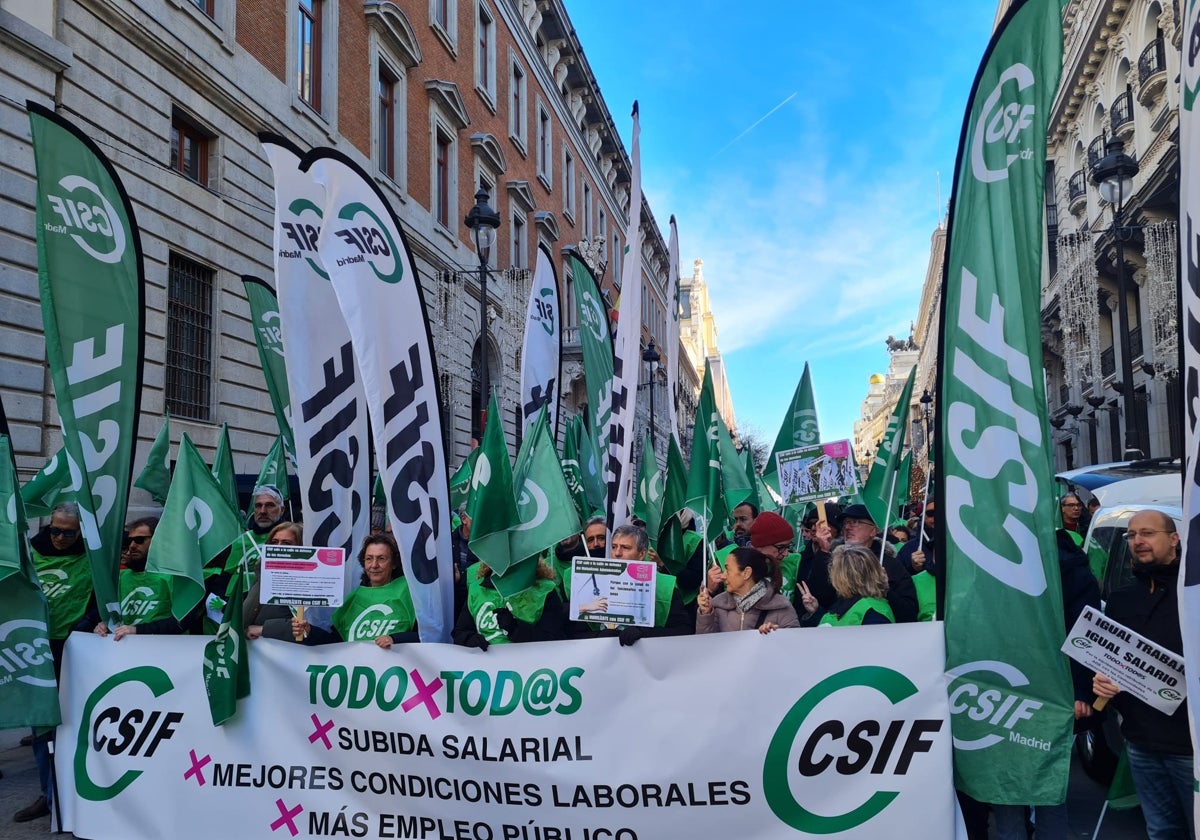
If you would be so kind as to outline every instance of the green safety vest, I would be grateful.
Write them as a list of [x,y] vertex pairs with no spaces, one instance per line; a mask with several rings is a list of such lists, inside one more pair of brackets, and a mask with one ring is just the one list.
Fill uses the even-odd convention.
[[887,601],[883,599],[862,597],[856,602],[840,618],[827,611],[818,624],[822,626],[856,626],[861,625],[867,611],[872,609],[884,616],[891,622],[895,621],[893,612]]
[[91,568],[86,554],[46,557],[35,549],[31,549],[32,559],[49,608],[49,639],[65,639],[75,625],[83,618],[93,591]]
[[[536,579],[532,587],[506,600],[493,586],[484,586],[484,581],[479,575],[479,563],[468,568],[466,573],[468,582],[467,604],[476,626],[477,632],[491,644],[504,644],[510,641],[505,631],[500,628],[495,617],[495,611],[507,607],[516,619],[532,626],[542,619],[547,596],[558,588],[556,581],[543,578]],[[567,576],[570,570],[568,565]]]
[[372,641],[382,636],[411,631],[415,627],[416,617],[407,579],[399,577],[381,586],[359,586],[348,595],[343,605],[335,610],[331,622],[345,641]]
[[936,580],[928,571],[923,570],[912,576],[917,595],[919,608],[918,621],[932,621],[936,613]]
[[136,572],[130,569],[121,569],[119,580],[120,612],[123,623],[130,625],[145,624],[171,616],[171,595],[170,578],[165,575],[147,572]]

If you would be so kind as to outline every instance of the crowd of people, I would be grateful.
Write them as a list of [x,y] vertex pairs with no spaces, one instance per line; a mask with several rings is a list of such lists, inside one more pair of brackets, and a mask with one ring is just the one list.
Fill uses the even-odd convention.
[[[517,594],[501,594],[493,571],[470,551],[470,519],[463,513],[453,541],[457,618],[451,635],[453,643],[485,650],[497,644],[614,636],[626,647],[644,638],[748,630],[764,634],[786,629],[903,623],[934,618],[942,566],[936,554],[937,504],[933,498],[911,506],[909,520],[879,524],[864,504],[828,504],[799,518],[799,538],[785,517],[745,502],[733,510],[729,529],[711,554],[691,522],[683,540],[690,559],[673,575],[650,545],[644,525],[635,519],[611,530],[599,516],[537,560],[530,584]],[[57,671],[67,634],[77,629],[120,640],[132,634],[209,633],[213,601],[229,593],[232,574],[251,577],[243,606],[243,629],[248,640],[266,638],[306,645],[363,641],[385,648],[419,641],[417,620],[397,546],[383,516],[372,516],[372,531],[357,553],[363,576],[339,609],[297,612],[291,607],[261,603],[257,567],[261,545],[304,545],[303,525],[285,520],[283,501],[275,487],[256,486],[246,532],[204,569],[208,596],[180,621],[173,616],[168,578],[145,570],[157,519],[141,518],[128,522],[122,548],[119,587],[121,621],[114,627],[102,619],[94,598],[77,506],[61,503],[31,541],[34,562],[49,604],[51,645]],[[1169,717],[1123,692],[1104,674],[1094,674],[1071,662],[1077,727],[1095,725],[1092,704],[1097,697],[1112,698],[1129,748],[1129,761],[1151,838],[1190,837],[1192,800],[1191,745],[1185,705]],[[1132,518],[1126,537],[1133,557],[1134,583],[1109,597],[1108,615],[1171,650],[1182,651],[1176,596],[1179,538],[1170,516],[1149,510]],[[570,620],[572,558],[586,554],[630,561],[652,560],[657,565],[653,626],[618,625],[595,620]],[[1100,591],[1081,546],[1089,512],[1078,497],[1069,493],[1061,499],[1062,526],[1056,533],[1066,628],[1070,628],[1086,606],[1100,606]],[[989,810],[1000,838],[1026,838],[1030,813],[1021,806],[988,806],[959,795],[971,838],[987,838]],[[14,816],[18,822],[48,815],[51,805],[49,733],[30,736],[43,795]],[[1066,837],[1065,805],[1032,809],[1038,838]],[[606,605],[601,597],[588,608],[603,615]]]

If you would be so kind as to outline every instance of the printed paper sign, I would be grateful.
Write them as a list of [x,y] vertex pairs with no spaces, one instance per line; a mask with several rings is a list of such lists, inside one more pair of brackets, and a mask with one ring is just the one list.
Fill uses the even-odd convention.
[[852,454],[852,448],[848,439],[782,451],[776,455],[780,492],[784,505],[793,505],[857,493],[858,477]]
[[655,616],[656,565],[649,561],[628,561],[605,558],[575,557],[572,562],[572,571],[570,601],[570,619],[611,624],[653,627]]
[[1094,608],[1087,607],[1069,633],[1062,649],[1065,654],[1089,668],[1104,675],[1137,698],[1168,715],[1173,714],[1186,696],[1183,657],[1158,645],[1117,622],[1110,619]]
[[337,607],[342,605],[344,592],[343,575],[345,551],[341,548],[279,545],[264,545],[262,549],[260,602],[264,604],[280,604],[298,606],[318,606]]

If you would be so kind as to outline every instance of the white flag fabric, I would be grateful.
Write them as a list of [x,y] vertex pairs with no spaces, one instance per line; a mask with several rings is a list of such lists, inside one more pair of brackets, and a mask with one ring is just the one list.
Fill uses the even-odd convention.
[[[344,549],[349,557],[355,556],[370,529],[370,473],[366,393],[351,346],[350,332],[317,251],[317,237],[323,222],[324,188],[314,183],[309,173],[299,171],[301,151],[286,138],[262,132],[259,137],[274,172],[276,208],[274,241],[277,294],[296,453],[296,470],[303,500],[306,544]],[[355,587],[361,574],[356,563],[346,563],[346,593]]]
[[[1182,56],[1180,126],[1180,254],[1182,270],[1180,327],[1186,323],[1181,340],[1184,346],[1185,386],[1190,408],[1184,416],[1171,420],[1186,423],[1185,464],[1183,482],[1183,504],[1184,526],[1182,530],[1179,608],[1185,660],[1189,718],[1192,732],[1194,763],[1200,756],[1195,748],[1200,742],[1200,575],[1200,419],[1195,408],[1196,395],[1200,389],[1200,242],[1197,237],[1200,226],[1200,154],[1196,145],[1200,140],[1200,120],[1196,100],[1200,87],[1200,58],[1194,50],[1185,50]],[[1184,31],[1192,32],[1200,23],[1200,0],[1187,0]],[[1200,807],[1195,807],[1196,828],[1200,832]],[[1200,762],[1193,769],[1193,775],[1200,779]],[[1200,792],[1196,793],[1195,805],[1200,806]]]
[[631,455],[636,409],[636,391],[641,364],[642,274],[640,221],[642,198],[640,164],[640,131],[638,107],[635,101],[632,116],[631,175],[629,219],[626,235],[626,249],[622,267],[618,323],[614,344],[614,373],[608,456],[604,474],[610,505],[608,516],[610,529],[626,522],[630,513],[632,482]]
[[669,266],[667,297],[666,302],[670,316],[667,320],[667,334],[664,340],[666,346],[667,386],[667,402],[670,433],[677,439],[679,438],[676,399],[678,376],[678,354],[680,338],[680,311],[679,300],[680,264],[678,234],[675,218],[673,214],[670,219],[670,229],[668,246]]
[[549,252],[539,246],[528,306],[523,349],[520,394],[520,408],[524,432],[527,433],[537,418],[540,407],[546,405],[551,438],[557,440],[558,401],[557,391],[560,380],[561,316],[557,278]]
[[367,404],[389,514],[413,600],[422,641],[448,642],[453,622],[453,572],[451,556],[449,486],[435,364],[420,285],[397,218],[371,179],[349,158],[333,149],[314,149],[300,163],[325,190],[324,221],[316,244],[349,329],[368,399]]

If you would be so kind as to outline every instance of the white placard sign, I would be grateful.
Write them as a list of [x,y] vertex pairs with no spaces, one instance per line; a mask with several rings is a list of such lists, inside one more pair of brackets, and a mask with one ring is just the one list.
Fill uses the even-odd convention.
[[795,505],[817,500],[853,494],[857,491],[857,474],[852,455],[853,450],[848,439],[777,452],[776,456],[780,493],[784,505]]
[[[942,624],[932,622],[881,626],[642,639],[633,649],[621,649],[616,638],[501,645],[483,651],[449,645],[347,643],[310,648],[267,638],[247,645],[252,691],[225,726],[212,726],[203,680],[204,637],[130,636],[117,645],[94,634],[74,633],[66,644],[61,694],[64,715],[54,754],[64,829],[93,840],[202,840],[222,835],[241,840],[304,840],[353,837],[494,840],[646,840],[693,838],[872,840],[891,837],[948,840],[954,836],[951,742]],[[753,703],[752,721],[733,732],[712,728],[713,710],[738,709]]]
[[344,594],[344,572],[345,554],[343,548],[279,545],[263,545],[260,572],[262,582],[260,600],[262,604],[281,604],[297,606],[337,607],[342,605]]
[[570,620],[653,627],[655,622],[656,564],[650,561],[632,561],[581,556],[573,558],[570,599]]
[[1068,634],[1061,651],[1093,671],[1103,674],[1119,686],[1147,704],[1168,715],[1173,714],[1186,696],[1183,657],[1156,644],[1091,607],[1086,607]]

